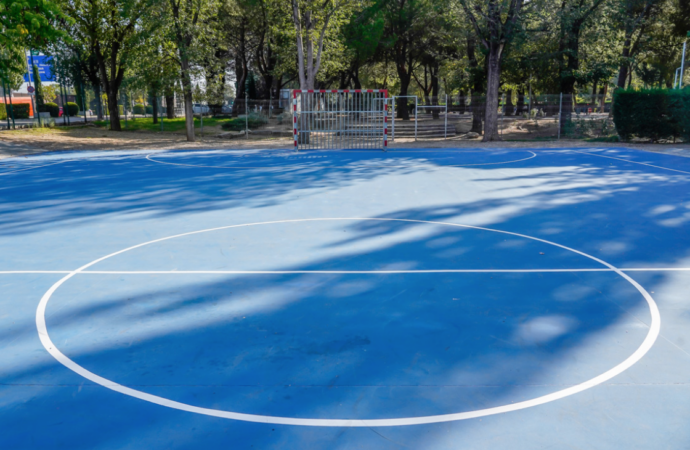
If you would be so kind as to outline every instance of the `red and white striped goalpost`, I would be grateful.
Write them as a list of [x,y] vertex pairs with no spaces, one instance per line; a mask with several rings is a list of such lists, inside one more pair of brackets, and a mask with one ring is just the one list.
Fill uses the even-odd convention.
[[359,90],[293,90],[293,129],[294,147],[296,151],[314,149],[379,149],[385,151],[388,143],[388,91],[376,89],[361,89]]

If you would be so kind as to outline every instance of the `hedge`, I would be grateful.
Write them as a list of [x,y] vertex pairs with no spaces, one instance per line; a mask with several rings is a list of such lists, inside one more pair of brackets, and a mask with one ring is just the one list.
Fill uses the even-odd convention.
[[6,108],[4,103],[0,103],[0,120],[6,120],[7,118]]
[[79,112],[79,107],[76,103],[72,102],[67,102],[66,105],[68,115],[71,117],[77,116]]
[[15,119],[26,119],[30,118],[30,105],[27,103],[19,103],[17,104],[7,105],[12,109],[13,113]]
[[226,130],[237,131],[244,131],[248,124],[249,129],[255,129],[267,124],[268,120],[266,116],[260,114],[254,113],[250,113],[248,117],[244,115],[240,115],[239,117],[231,119],[221,125],[222,129]]
[[52,118],[53,117],[59,117],[59,107],[56,103],[50,102],[48,102],[43,105],[40,112],[49,112]]
[[620,89],[614,92],[613,107],[613,117],[617,132],[622,140],[629,140],[634,137],[656,140],[682,137],[685,142],[690,142],[690,89],[680,90],[652,89],[638,90],[628,89],[624,90]]
[[133,110],[133,114],[136,114],[141,115],[145,114],[145,106],[142,104],[137,103],[137,104],[134,105]]

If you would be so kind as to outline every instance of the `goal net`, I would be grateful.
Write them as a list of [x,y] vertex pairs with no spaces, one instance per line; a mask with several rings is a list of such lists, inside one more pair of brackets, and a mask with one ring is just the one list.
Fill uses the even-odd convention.
[[388,90],[363,90],[293,90],[293,131],[295,150],[326,149],[386,149],[388,133]]

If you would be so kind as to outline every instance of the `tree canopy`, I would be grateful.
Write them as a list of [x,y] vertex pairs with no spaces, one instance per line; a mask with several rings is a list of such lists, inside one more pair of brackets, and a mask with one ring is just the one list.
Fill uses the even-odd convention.
[[[188,140],[194,140],[193,102],[205,101],[214,112],[220,112],[231,98],[276,98],[282,89],[351,89],[370,88],[387,89],[395,96],[417,95],[426,104],[436,104],[446,96],[461,99],[473,96],[484,105],[475,115],[473,129],[484,133],[486,141],[498,138],[496,124],[497,106],[501,96],[508,96],[507,104],[520,103],[528,93],[567,94],[570,99],[583,95],[605,95],[618,87],[672,87],[680,62],[682,45],[690,28],[690,2],[682,0],[403,0],[0,0],[0,75],[12,85],[27,70],[24,49],[36,49],[56,55],[62,78],[70,85],[89,85],[107,100],[113,130],[120,129],[118,104],[123,86],[158,106],[158,98],[181,98],[188,124]],[[397,109],[399,118],[409,119],[408,100],[400,98]],[[233,114],[241,114],[241,102],[233,102]]]

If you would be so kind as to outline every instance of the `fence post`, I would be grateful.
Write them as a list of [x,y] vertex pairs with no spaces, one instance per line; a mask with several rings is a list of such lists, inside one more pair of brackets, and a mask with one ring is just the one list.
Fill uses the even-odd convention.
[[[162,96],[159,103],[160,105],[159,109],[160,123],[160,131],[162,132],[164,128],[163,122],[164,118],[163,109],[163,98]],[[158,101],[158,99],[155,100]]]
[[2,87],[4,98],[4,103],[6,111],[7,130],[11,130],[10,119],[10,114],[8,111],[7,92],[6,93],[5,82],[3,78],[2,80]]
[[446,101],[445,108],[445,115],[444,134],[444,139],[447,139],[447,134],[448,114],[448,96],[446,93],[445,98],[445,103]]
[[81,90],[82,103],[82,107],[84,115],[84,119],[85,123],[88,123],[87,115],[85,107],[85,101],[86,93],[84,87],[83,82],[80,82]]
[[681,64],[679,78],[679,89],[682,89],[683,80],[684,70],[685,57],[687,40],[686,40],[683,45],[683,50]]
[[203,136],[203,107],[204,107],[203,103],[201,103],[200,114],[200,134],[202,138]]
[[415,107],[414,105],[415,111],[415,142],[417,139],[417,134],[418,132],[417,123],[418,115],[417,117],[418,105],[418,99],[415,95]]
[[396,140],[395,139],[395,116],[396,112],[395,108],[396,100],[396,96],[391,96],[392,102],[392,141]]
[[246,139],[248,139],[248,134],[249,130],[248,125],[248,98],[246,94],[245,95],[245,131]]
[[562,117],[562,103],[563,95],[564,94],[560,93],[559,111],[558,130],[558,140],[560,140],[561,129]]

